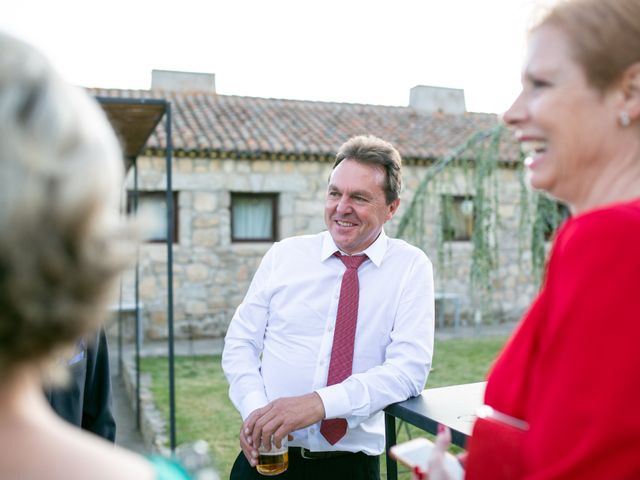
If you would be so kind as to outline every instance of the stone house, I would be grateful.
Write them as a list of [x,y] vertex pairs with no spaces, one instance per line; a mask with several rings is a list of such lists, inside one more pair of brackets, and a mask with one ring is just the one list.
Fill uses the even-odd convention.
[[[318,232],[324,229],[323,210],[326,184],[337,148],[347,139],[358,134],[372,134],[388,140],[398,148],[404,161],[404,187],[400,211],[385,229],[394,237],[399,221],[427,168],[477,131],[497,125],[497,115],[466,112],[462,90],[419,86],[411,90],[410,105],[405,107],[301,101],[220,95],[215,92],[215,76],[208,74],[154,71],[151,90],[91,89],[91,93],[99,97],[162,98],[171,101],[173,117],[174,262],[174,313],[176,336],[223,336],[235,309],[241,301],[258,264],[272,242],[288,236]],[[520,191],[513,164],[518,147],[506,144],[499,173],[501,196],[501,266],[496,286],[496,301],[502,316],[519,315],[532,297],[534,287],[529,274],[517,267],[514,259],[518,220],[516,209]],[[144,332],[149,339],[166,336],[166,244],[162,225],[141,249],[139,287]],[[464,300],[468,290],[470,244],[467,199],[473,193],[461,174],[448,175],[440,189],[448,194],[457,210],[458,220],[454,227],[447,266],[436,266],[436,290],[459,293]],[[165,207],[165,132],[159,127],[149,140],[137,162],[139,205],[161,213]],[[436,264],[435,244],[438,207],[424,213],[428,239],[422,247]],[[124,298],[131,301],[133,274],[124,278]],[[134,179],[130,172],[126,186],[131,191]]]

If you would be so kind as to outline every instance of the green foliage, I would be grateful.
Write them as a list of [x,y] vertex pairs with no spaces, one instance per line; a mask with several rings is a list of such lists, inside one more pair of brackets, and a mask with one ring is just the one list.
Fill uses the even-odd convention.
[[[176,357],[175,368],[176,390],[176,428],[178,444],[189,443],[202,439],[208,442],[221,478],[228,478],[232,465],[240,450],[238,436],[242,420],[228,398],[228,386],[220,365],[220,355],[214,356]],[[429,388],[484,380],[487,370],[505,341],[504,337],[436,341],[433,369],[426,384]],[[164,417],[168,420],[168,390],[167,359],[163,357],[142,358],[141,368],[143,373],[151,374],[151,390],[156,406]],[[398,433],[398,442],[426,434],[422,431],[412,426],[403,426]],[[382,460],[382,478],[386,478],[386,470],[383,455]],[[409,480],[409,474],[405,471],[398,478]]]
[[547,255],[546,242],[550,240],[558,226],[569,216],[569,212],[566,206],[557,202],[545,195],[539,194],[536,198],[536,215],[532,225],[531,244],[533,270],[538,274],[537,277],[539,279],[544,268],[545,260]]
[[433,367],[429,377],[427,386],[431,388],[482,381],[484,380],[490,366],[498,353],[506,341],[506,337],[499,336],[495,337],[470,338],[441,340],[435,342]]
[[[500,208],[501,201],[498,175],[500,159],[501,141],[508,132],[501,124],[490,129],[477,132],[448,156],[436,161],[425,173],[410,204],[399,223],[397,235],[426,250],[429,243],[436,243],[439,273],[446,276],[446,264],[451,258],[451,206],[447,194],[452,186],[455,171],[463,172],[467,180],[465,195],[469,195],[473,205],[473,223],[471,261],[469,272],[469,296],[472,310],[484,315],[492,310],[491,302],[494,276],[498,268],[498,254],[501,247],[498,233],[501,227]],[[515,164],[504,164],[504,168],[516,168],[520,189],[518,209],[519,215],[518,250],[522,259],[523,246],[528,243],[531,254],[531,267],[536,283],[540,279],[544,266],[549,235],[567,215],[566,210],[553,200],[544,195],[530,191],[527,185],[521,155]],[[425,212],[439,210],[441,214],[436,216],[435,237],[427,239]]]
[[497,169],[498,152],[502,130],[502,126],[489,134],[488,141],[479,142],[475,147],[476,153],[476,158],[473,170],[473,197],[474,225],[472,239],[473,248],[472,253],[472,262],[470,272],[470,280],[472,287],[472,303],[483,312],[488,309],[485,303],[491,296],[484,293],[490,293],[492,286],[490,278],[493,269],[497,267],[497,253],[492,244],[497,247],[497,241],[494,234],[499,224],[498,208],[499,204],[498,188],[495,181],[497,177],[494,173]]

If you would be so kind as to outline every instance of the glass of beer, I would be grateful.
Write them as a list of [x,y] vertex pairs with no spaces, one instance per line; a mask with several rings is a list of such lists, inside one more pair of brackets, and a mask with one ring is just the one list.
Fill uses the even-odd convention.
[[258,473],[268,476],[277,475],[286,471],[288,467],[288,443],[286,435],[282,440],[280,448],[276,447],[272,437],[270,448],[268,449],[262,445],[260,446],[257,467],[256,466]]

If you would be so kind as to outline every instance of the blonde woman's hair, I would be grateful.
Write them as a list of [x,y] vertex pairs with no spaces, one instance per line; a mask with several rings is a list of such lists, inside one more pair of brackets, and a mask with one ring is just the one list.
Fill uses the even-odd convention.
[[388,205],[399,197],[402,189],[402,162],[401,155],[392,144],[382,139],[372,135],[360,135],[351,138],[341,145],[337,153],[333,167],[334,170],[343,160],[350,159],[363,163],[379,167],[385,171],[385,183],[384,188],[386,200]]
[[130,231],[124,225],[117,208],[121,192],[123,165],[121,149],[103,111],[83,90],[69,85],[60,78],[43,56],[30,46],[0,32],[0,379],[16,367],[29,363],[43,367],[52,365],[54,358],[100,324],[116,277],[127,264],[132,248]]
[[559,28],[568,36],[575,59],[584,69],[588,80],[593,86],[602,91],[611,86],[629,66],[640,61],[640,0],[563,0],[550,9],[532,29],[547,25]]

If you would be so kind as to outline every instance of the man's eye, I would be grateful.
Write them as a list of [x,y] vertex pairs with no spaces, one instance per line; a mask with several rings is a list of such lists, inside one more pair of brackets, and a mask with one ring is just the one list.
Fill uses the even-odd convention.
[[327,194],[331,197],[337,197],[339,195],[338,192],[332,191],[331,191]]

